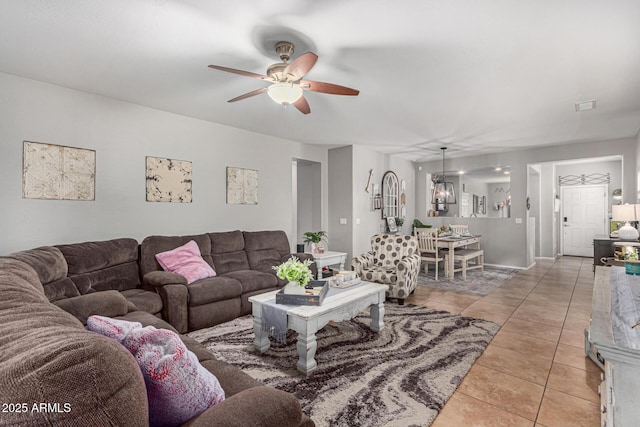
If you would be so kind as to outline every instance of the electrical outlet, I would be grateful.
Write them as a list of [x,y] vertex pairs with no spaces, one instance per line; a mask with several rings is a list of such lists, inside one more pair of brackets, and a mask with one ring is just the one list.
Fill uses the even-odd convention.
[[340,217],[339,222],[341,225],[346,225],[347,223],[347,218],[341,218]]
[[523,223],[522,218],[515,218],[515,223],[517,224],[521,224]]

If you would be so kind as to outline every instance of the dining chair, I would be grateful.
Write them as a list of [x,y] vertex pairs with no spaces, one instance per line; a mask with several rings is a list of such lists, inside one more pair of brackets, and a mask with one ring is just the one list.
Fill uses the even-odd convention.
[[452,231],[452,233],[457,234],[464,235],[469,234],[469,226],[460,224],[458,225],[450,225],[450,227]]
[[[459,224],[457,225],[450,225],[451,230],[454,235],[466,236],[470,235],[469,230],[469,226],[467,225]],[[468,245],[463,247],[465,248],[469,248],[473,247],[476,249],[480,249],[480,245],[479,242],[474,245]]]
[[443,261],[445,268],[445,278],[448,274],[448,270],[444,255],[439,253],[441,250],[438,246],[438,236],[437,229],[425,228],[416,228],[415,231],[418,241],[418,245],[420,253],[420,258],[423,263],[424,261],[424,268],[425,274],[428,274],[429,263],[435,263],[435,280],[438,280],[439,263]]

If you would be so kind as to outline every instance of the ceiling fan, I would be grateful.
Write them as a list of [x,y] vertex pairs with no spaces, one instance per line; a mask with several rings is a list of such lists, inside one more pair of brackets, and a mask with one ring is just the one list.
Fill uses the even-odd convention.
[[288,63],[294,51],[294,45],[289,42],[277,42],[275,49],[282,62],[269,66],[265,75],[216,65],[209,65],[210,68],[271,82],[272,84],[266,87],[254,90],[229,100],[228,102],[234,102],[258,95],[266,92],[275,102],[285,105],[293,105],[304,114],[310,113],[310,107],[303,94],[304,90],[335,95],[357,96],[360,92],[354,89],[330,83],[306,80],[302,79],[316,63],[318,56],[312,52],[308,52]]

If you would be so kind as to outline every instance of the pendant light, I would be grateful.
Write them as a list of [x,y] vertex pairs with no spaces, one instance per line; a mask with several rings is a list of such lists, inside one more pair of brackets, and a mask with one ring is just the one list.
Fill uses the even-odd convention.
[[445,204],[456,204],[456,196],[453,182],[445,182],[445,153],[446,147],[441,147],[442,153],[442,175],[434,175],[433,179],[434,187],[431,203],[436,205]]

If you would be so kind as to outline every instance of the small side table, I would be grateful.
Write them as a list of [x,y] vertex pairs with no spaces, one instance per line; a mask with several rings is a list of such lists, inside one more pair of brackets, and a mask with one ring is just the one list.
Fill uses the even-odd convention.
[[330,251],[326,251],[323,253],[317,253],[311,254],[313,257],[318,269],[317,276],[318,280],[322,279],[322,267],[329,266],[339,264],[340,270],[344,270],[344,266],[346,259],[347,253]]

